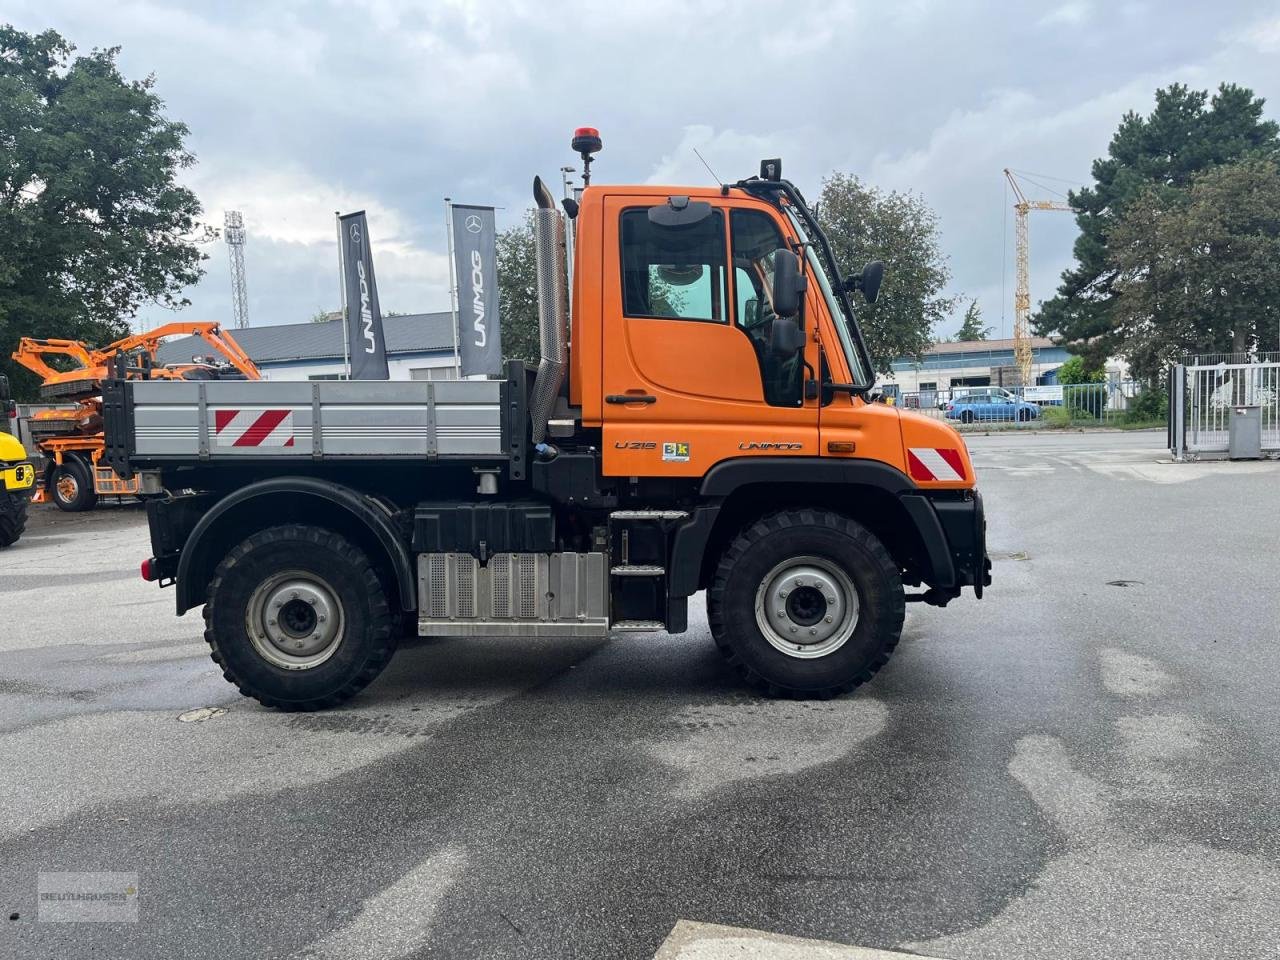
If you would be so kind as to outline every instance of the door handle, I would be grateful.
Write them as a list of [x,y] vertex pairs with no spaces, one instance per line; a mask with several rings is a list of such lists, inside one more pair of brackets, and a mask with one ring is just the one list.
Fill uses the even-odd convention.
[[613,404],[630,404],[634,403],[645,404],[651,404],[656,403],[657,397],[646,394],[614,394],[605,396],[606,403]]

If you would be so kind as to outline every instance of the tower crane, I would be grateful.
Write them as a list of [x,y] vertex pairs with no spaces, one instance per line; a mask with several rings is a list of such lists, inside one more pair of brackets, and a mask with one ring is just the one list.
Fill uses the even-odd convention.
[[1005,167],[1004,172],[1014,194],[1016,271],[1014,346],[1015,361],[1023,387],[1030,385],[1032,360],[1029,326],[1031,304],[1029,270],[1029,234],[1028,213],[1033,210],[1043,210],[1072,212],[1070,205],[1064,202],[1052,200],[1028,200],[1013,170]]

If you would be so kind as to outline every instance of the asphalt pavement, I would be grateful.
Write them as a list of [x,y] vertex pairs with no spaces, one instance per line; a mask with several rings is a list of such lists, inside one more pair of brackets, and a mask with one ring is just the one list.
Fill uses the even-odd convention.
[[[382,677],[345,708],[313,715],[276,714],[238,696],[209,662],[198,612],[174,618],[172,593],[140,581],[136,567],[149,552],[143,512],[131,505],[72,516],[37,507],[26,537],[0,559],[0,958],[654,957],[872,957],[791,938],[948,958],[1249,957],[1277,955],[1280,932],[1280,556],[1280,462],[1169,464],[1160,433],[969,436],[987,506],[995,580],[985,599],[909,611],[903,642],[886,670],[854,695],[828,702],[768,701],[745,692],[719,659],[698,603],[685,636],[622,635],[605,641],[409,641]],[[38,923],[37,876],[42,871],[136,872],[137,922]]]

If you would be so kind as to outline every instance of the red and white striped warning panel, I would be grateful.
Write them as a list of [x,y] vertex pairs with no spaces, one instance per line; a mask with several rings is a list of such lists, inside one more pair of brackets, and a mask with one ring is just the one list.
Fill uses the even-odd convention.
[[953,448],[908,448],[909,473],[915,481],[961,481],[965,480],[963,464],[959,451]]
[[226,447],[293,447],[295,442],[292,409],[216,409],[215,414],[215,445]]

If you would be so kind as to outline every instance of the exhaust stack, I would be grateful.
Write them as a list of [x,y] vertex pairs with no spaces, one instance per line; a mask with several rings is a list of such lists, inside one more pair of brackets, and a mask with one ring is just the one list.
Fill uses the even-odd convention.
[[557,452],[554,447],[545,442],[548,423],[563,382],[567,358],[567,295],[564,221],[552,194],[540,177],[534,177],[534,195],[537,206],[534,221],[540,344],[540,359],[530,402],[532,437],[537,455],[544,459],[553,458]]

